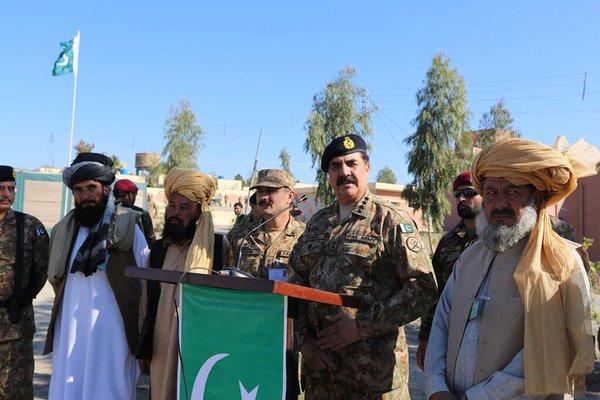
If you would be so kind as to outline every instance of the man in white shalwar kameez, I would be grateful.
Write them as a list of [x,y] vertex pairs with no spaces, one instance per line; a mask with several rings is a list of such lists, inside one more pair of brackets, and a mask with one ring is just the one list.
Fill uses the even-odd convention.
[[104,155],[93,153],[81,153],[63,174],[63,181],[73,192],[76,207],[58,223],[52,231],[49,273],[56,295],[47,337],[45,353],[53,351],[53,370],[49,391],[49,399],[135,399],[135,388],[139,372],[134,354],[137,343],[138,310],[141,287],[140,281],[123,276],[126,265],[145,266],[148,254],[145,238],[139,226],[139,213],[116,205],[109,185],[115,180],[112,160]]

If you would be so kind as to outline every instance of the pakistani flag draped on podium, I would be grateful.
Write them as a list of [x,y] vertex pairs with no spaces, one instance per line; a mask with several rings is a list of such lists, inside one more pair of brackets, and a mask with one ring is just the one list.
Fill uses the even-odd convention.
[[285,399],[285,348],[287,305],[287,298],[279,294],[221,289],[192,285],[183,285],[181,297],[180,330],[180,338],[182,361],[179,366],[178,385],[180,399]]

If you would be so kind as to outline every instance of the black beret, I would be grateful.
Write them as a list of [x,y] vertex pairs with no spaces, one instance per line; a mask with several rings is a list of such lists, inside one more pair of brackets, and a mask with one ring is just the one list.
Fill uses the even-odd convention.
[[4,165],[0,165],[0,182],[15,181],[16,175],[16,174],[13,167]]
[[83,153],[79,153],[71,165],[86,161],[97,162],[109,167],[113,167],[114,163],[112,159],[103,154],[97,153],[85,152],[81,152]]
[[360,136],[353,134],[348,135],[335,138],[324,150],[321,161],[321,169],[324,173],[328,171],[329,163],[333,158],[357,152],[361,152],[367,155],[367,147],[365,141]]

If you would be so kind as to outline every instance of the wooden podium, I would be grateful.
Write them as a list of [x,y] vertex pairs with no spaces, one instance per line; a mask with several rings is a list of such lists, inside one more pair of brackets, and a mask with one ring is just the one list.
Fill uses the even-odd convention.
[[[292,357],[292,319],[297,313],[299,300],[311,301],[351,308],[357,308],[361,305],[360,298],[306,287],[285,282],[262,279],[247,278],[217,275],[211,275],[147,268],[143,268],[128,266],[125,271],[126,276],[134,278],[173,284],[190,284],[219,289],[250,292],[258,292],[286,296],[287,312],[287,337],[281,337],[285,342],[286,355],[283,360],[286,365],[284,373],[287,377],[285,378],[286,384],[284,388],[286,399],[297,399],[294,393],[299,392],[297,364]],[[260,337],[263,331],[259,329],[252,336]],[[203,336],[201,331],[198,336]]]
[[262,279],[244,278],[228,276],[199,274],[195,273],[146,268],[142,268],[134,266],[127,266],[125,272],[126,276],[140,279],[157,281],[174,284],[183,283],[225,289],[274,293],[298,299],[318,302],[352,308],[358,308],[360,305],[360,298],[306,287],[285,282]]

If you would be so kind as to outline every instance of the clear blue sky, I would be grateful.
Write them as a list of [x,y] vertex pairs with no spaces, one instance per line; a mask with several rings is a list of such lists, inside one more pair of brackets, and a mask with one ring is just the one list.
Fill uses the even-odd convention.
[[[525,137],[552,144],[560,132],[571,142],[583,137],[600,148],[600,1],[407,2],[397,1],[242,1],[220,2],[182,1],[105,1],[100,2],[46,1],[3,2],[0,8],[0,31],[3,59],[0,65],[0,163],[32,170],[52,160],[56,168],[67,164],[73,81],[73,75],[53,77],[50,70],[60,51],[59,42],[69,40],[80,30],[81,42],[74,143],[81,139],[95,143],[97,151],[118,155],[133,170],[135,152],[162,152],[164,127],[170,108],[182,98],[189,99],[206,136],[197,160],[202,170],[232,179],[238,172],[247,177],[252,169],[259,131],[264,129],[259,168],[279,167],[279,151],[285,146],[291,155],[291,169],[302,182],[313,182],[315,173],[308,156],[302,149],[306,134],[304,126],[314,95],[347,64],[357,70],[356,83],[366,88],[381,112],[373,116],[372,180],[378,170],[387,165],[393,169],[400,183],[409,183],[405,159],[408,149],[403,141],[415,128],[410,124],[418,111],[414,99],[435,53],[443,50],[466,80],[472,127],[477,129],[482,113],[502,97],[513,114],[515,126]],[[582,101],[584,73],[588,72],[586,94]]]

